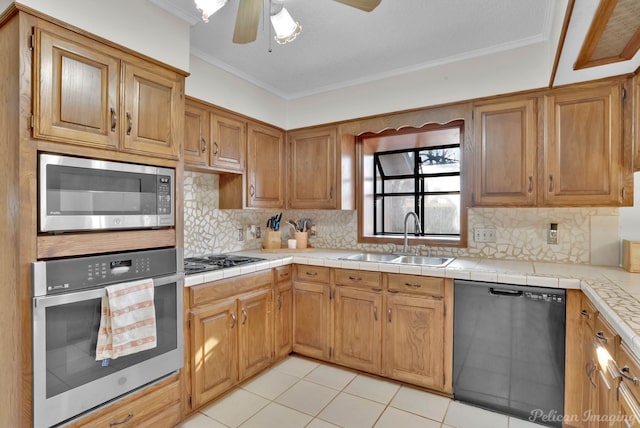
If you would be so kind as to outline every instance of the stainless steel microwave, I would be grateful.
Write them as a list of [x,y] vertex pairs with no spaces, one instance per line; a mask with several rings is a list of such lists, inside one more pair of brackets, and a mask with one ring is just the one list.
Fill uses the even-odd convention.
[[47,154],[39,154],[39,231],[44,232],[54,232],[95,230],[157,228],[175,225],[175,198],[174,194],[175,180],[175,170],[168,168]]

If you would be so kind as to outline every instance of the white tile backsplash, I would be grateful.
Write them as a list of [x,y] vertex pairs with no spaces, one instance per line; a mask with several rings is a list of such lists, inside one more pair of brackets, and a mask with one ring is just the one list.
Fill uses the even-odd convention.
[[[471,208],[468,212],[469,243],[467,248],[434,247],[431,252],[433,256],[472,257],[507,260],[617,265],[618,254],[613,247],[619,244],[618,217],[618,208],[589,208]],[[278,213],[278,210],[251,209],[241,210],[219,210],[218,205],[219,175],[193,172],[185,172],[184,186],[185,258],[207,254],[256,249],[261,247],[261,239],[251,239],[237,240],[238,228],[246,228],[250,225],[260,226],[263,232],[268,218]],[[309,243],[316,248],[350,249],[358,251],[391,252],[393,245],[357,244],[357,211],[323,210],[285,210],[281,222],[309,216],[317,227],[317,236],[309,239]],[[496,243],[478,243],[473,240],[473,230],[477,227],[496,229]],[[551,222],[558,223],[560,242],[556,245],[548,245],[546,239],[546,230]],[[286,240],[291,234],[287,227],[282,226],[282,239]]]

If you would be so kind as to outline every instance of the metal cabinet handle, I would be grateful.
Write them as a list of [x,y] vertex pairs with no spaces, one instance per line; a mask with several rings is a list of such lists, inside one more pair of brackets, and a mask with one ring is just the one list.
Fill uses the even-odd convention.
[[528,192],[531,193],[533,189],[533,183],[532,176],[529,176],[528,179]]
[[311,272],[307,271],[306,274],[308,276],[316,276],[319,274],[316,272]]
[[640,384],[640,380],[638,377],[630,375],[630,368],[626,365],[620,369],[620,373],[622,377],[632,382],[636,385]]
[[421,288],[421,284],[414,284],[408,283],[404,283],[405,286],[412,288]]
[[553,175],[549,175],[549,192],[553,192]]
[[356,282],[362,281],[362,278],[361,277],[357,277],[349,276],[349,280]]
[[231,329],[233,329],[235,327],[236,323],[236,317],[234,313],[232,311],[231,315],[232,321]]
[[249,195],[253,197],[255,193],[255,188],[253,184],[251,184],[249,190]]
[[606,337],[602,331],[597,331],[595,335],[597,338],[598,339],[603,342],[606,343],[608,342],[608,338]]
[[594,388],[598,388],[595,382],[593,381],[592,377],[593,373],[597,370],[597,366],[593,363],[593,360],[591,360],[585,364],[585,372],[589,381]]
[[134,413],[130,413],[126,418],[120,421],[112,422],[111,421],[110,426],[115,426],[127,423],[128,422],[134,417]]
[[247,314],[246,310],[243,308],[241,312],[242,312],[243,318],[242,324],[245,325],[248,317]]
[[374,306],[373,310],[374,320],[377,321],[378,319],[377,310],[377,306]]
[[582,310],[580,314],[588,319],[592,318],[591,317],[591,314],[586,310]]
[[203,153],[207,151],[206,150],[207,147],[205,139],[202,136],[201,138],[201,150]]
[[114,108],[110,108],[111,116],[111,130],[113,133],[116,129],[117,123],[117,116],[116,112]]
[[380,288],[371,288],[372,291],[376,292],[380,292],[383,290]]
[[388,322],[390,323],[392,320],[392,309],[393,308],[389,307],[387,312]]
[[397,290],[393,290],[389,289],[388,292],[394,294],[399,293],[399,291]]
[[132,119],[132,115],[128,112],[127,111],[126,116],[128,121],[128,125],[126,133],[127,135],[131,135],[132,128],[133,124]]
[[214,145],[215,149],[213,154],[216,155],[218,155],[218,146],[217,142],[214,142]]

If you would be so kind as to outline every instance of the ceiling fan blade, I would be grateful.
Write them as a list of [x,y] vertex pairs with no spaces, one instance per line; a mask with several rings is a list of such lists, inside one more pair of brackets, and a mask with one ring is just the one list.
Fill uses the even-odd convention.
[[233,43],[245,44],[256,40],[262,5],[262,0],[240,0],[238,10],[235,27],[233,38]]
[[381,0],[334,0],[340,3],[368,12],[370,12],[376,8],[380,4]]

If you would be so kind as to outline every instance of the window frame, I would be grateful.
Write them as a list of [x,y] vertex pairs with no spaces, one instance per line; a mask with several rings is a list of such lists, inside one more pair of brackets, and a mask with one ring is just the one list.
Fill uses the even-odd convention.
[[[402,245],[404,241],[403,234],[374,235],[370,232],[366,232],[365,223],[373,223],[373,217],[368,220],[364,218],[366,198],[373,198],[372,192],[365,194],[365,172],[367,167],[364,165],[366,156],[373,156],[373,152],[369,153],[364,148],[364,140],[373,137],[380,137],[397,136],[425,131],[444,130],[452,128],[459,128],[460,169],[460,235],[427,235],[417,236],[413,234],[408,235],[409,245],[421,245],[431,247],[467,247],[468,213],[469,197],[472,191],[469,187],[468,177],[471,172],[465,141],[465,134],[467,123],[461,119],[442,124],[429,124],[419,127],[404,127],[400,129],[387,129],[377,133],[368,132],[355,136],[357,176],[356,191],[356,198],[358,229],[358,243],[365,244],[391,244]],[[442,147],[442,145],[420,147],[432,149]],[[381,150],[378,152],[404,151],[400,148],[396,150]],[[369,230],[372,231],[374,227],[370,225]]]

